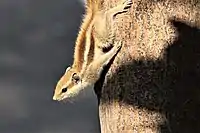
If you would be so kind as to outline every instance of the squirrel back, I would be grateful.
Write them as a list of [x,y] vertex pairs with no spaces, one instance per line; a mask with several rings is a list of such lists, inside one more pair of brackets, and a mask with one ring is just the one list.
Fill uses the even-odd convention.
[[84,53],[86,46],[86,35],[92,21],[95,13],[101,10],[103,5],[103,1],[101,0],[87,0],[85,5],[86,11],[86,12],[83,19],[82,24],[81,24],[79,32],[76,40],[74,52],[74,61],[72,67],[73,68],[77,70],[77,72],[80,72],[82,69],[84,61]]

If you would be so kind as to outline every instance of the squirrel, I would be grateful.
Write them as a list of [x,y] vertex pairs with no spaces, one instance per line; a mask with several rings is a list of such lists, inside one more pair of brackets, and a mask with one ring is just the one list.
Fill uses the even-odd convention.
[[[118,41],[117,44],[115,44],[111,50],[99,57],[99,59],[90,63],[86,69],[85,72],[79,75],[76,73],[73,74],[70,80],[70,82],[64,82],[67,83],[62,86],[59,86],[59,83],[56,89],[58,89],[58,91],[55,91],[55,93],[53,97],[53,100],[61,101],[67,98],[73,97],[77,95],[81,90],[90,88],[94,88],[94,85],[96,82],[100,77],[105,66],[107,66],[110,61],[116,56],[119,51],[122,45],[122,42]],[[63,76],[59,82],[62,82],[66,79]],[[69,70],[70,69],[66,70],[69,71]]]
[[[72,67],[68,67],[64,74],[58,82],[55,89],[53,100],[61,101],[67,98],[72,97],[78,94],[82,90],[88,88],[92,88],[98,79],[99,79],[103,69],[118,52],[122,45],[122,41],[116,41],[113,26],[115,15],[127,12],[131,5],[133,0],[123,0],[116,6],[108,10],[107,11],[103,10],[103,5],[102,0],[87,0],[86,5],[86,14],[84,20],[82,24],[77,38],[76,43],[74,54],[74,61]],[[103,51],[110,48],[108,52]]]

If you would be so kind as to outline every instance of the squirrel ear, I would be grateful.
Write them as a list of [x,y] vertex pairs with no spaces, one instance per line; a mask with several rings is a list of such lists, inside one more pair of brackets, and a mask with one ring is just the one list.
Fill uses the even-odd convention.
[[72,76],[72,79],[76,84],[81,80],[79,75],[76,73],[75,72]]
[[70,68],[71,70],[71,67],[67,67],[66,71],[65,72],[69,71]]

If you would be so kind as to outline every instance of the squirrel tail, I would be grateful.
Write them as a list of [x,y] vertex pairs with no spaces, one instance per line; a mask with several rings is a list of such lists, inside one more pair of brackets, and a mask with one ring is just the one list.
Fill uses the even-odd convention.
[[101,9],[103,5],[103,0],[87,0],[86,3],[86,7],[87,11],[92,11],[94,13],[101,10]]

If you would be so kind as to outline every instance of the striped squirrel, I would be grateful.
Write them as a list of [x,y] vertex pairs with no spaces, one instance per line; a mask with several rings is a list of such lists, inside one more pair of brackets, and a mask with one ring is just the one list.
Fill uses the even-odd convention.
[[[103,10],[103,5],[102,0],[87,0],[86,5],[86,14],[84,20],[82,24],[77,38],[76,43],[74,54],[74,61],[72,67],[68,67],[64,74],[58,82],[56,86],[54,94],[53,99],[54,100],[60,101],[70,97],[76,96],[81,90],[88,88],[92,88],[98,79],[99,79],[105,65],[107,65],[110,61],[118,52],[121,47],[122,43],[121,41],[116,41],[113,26],[115,16],[118,14],[127,12],[131,5],[133,0],[123,0],[116,6],[108,10],[107,11]],[[107,49],[110,48],[109,52],[104,52],[104,49]]]

